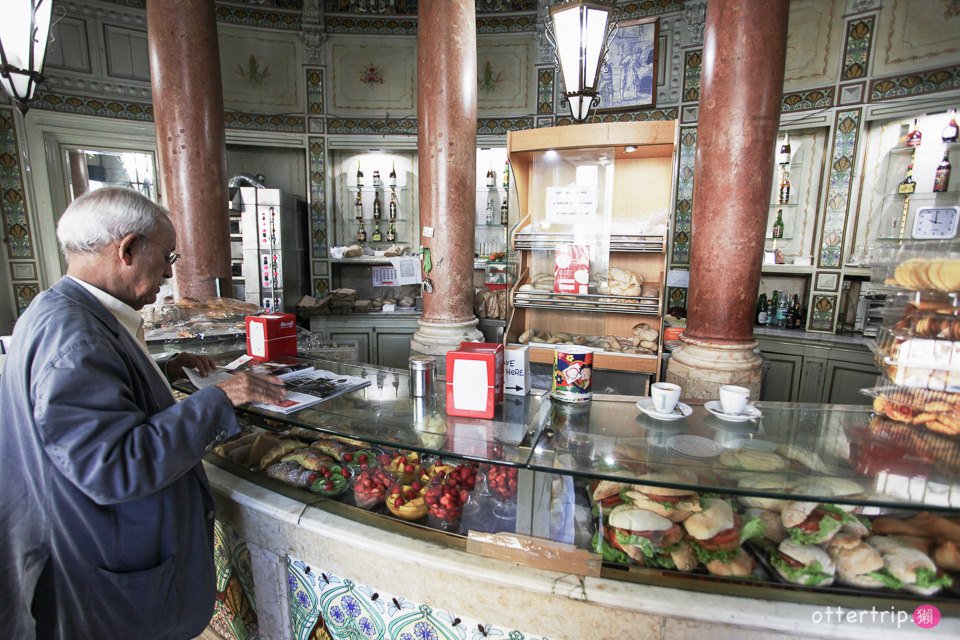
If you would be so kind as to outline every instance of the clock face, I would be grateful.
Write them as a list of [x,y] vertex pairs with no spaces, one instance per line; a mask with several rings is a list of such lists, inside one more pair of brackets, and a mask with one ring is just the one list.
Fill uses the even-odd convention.
[[919,239],[951,239],[956,237],[960,220],[960,207],[955,206],[951,207],[922,207],[917,209],[912,230],[912,237]]

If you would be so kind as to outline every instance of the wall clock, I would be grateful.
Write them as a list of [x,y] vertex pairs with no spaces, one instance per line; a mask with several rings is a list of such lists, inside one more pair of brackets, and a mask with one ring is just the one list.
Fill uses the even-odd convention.
[[949,207],[921,207],[916,210],[911,234],[914,239],[951,239],[956,237],[960,220],[960,207],[956,206]]

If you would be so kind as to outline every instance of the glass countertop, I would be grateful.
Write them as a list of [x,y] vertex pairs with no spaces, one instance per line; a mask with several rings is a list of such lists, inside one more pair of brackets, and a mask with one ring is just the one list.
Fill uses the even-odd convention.
[[[372,366],[302,358],[314,367],[370,380],[371,385],[287,415],[247,406],[241,410],[272,430],[299,427],[352,438],[375,445],[415,450],[422,453],[470,459],[580,477],[720,493],[789,499],[806,499],[881,508],[919,507],[937,510],[960,509],[960,476],[878,440],[868,431],[872,413],[866,406],[756,402],[760,415],[751,421],[731,422],[716,417],[700,400],[684,400],[684,416],[669,420],[654,419],[640,410],[637,397],[595,395],[591,402],[575,405],[553,401],[545,390],[534,390],[529,396],[506,396],[491,420],[447,416],[440,380],[430,398],[410,398],[407,371]],[[242,352],[214,355],[219,362],[227,362]],[[173,386],[188,393],[195,388],[186,381]]]

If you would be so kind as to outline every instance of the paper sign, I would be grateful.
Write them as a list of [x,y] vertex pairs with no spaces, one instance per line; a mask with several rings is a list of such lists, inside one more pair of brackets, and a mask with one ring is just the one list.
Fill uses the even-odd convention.
[[430,238],[434,237],[434,228],[429,226],[424,226],[422,232],[423,237]]
[[401,257],[390,258],[391,265],[395,272],[395,284],[391,286],[398,286],[414,284],[420,284],[422,280],[421,271],[421,265],[420,260],[416,257],[407,256]]
[[397,286],[397,271],[395,267],[375,266],[372,269],[372,284],[374,287],[385,286]]
[[689,280],[690,272],[687,270],[669,270],[667,274],[666,286],[670,287],[685,288],[689,288]]
[[554,293],[587,294],[589,281],[589,246],[585,245],[565,244],[557,244],[555,248],[555,272]]
[[590,222],[597,210],[597,192],[594,186],[574,186],[572,187],[547,187],[546,215],[548,222],[563,223]]
[[505,348],[504,393],[514,395],[525,396],[529,391],[529,353],[527,345],[519,346],[510,345]]

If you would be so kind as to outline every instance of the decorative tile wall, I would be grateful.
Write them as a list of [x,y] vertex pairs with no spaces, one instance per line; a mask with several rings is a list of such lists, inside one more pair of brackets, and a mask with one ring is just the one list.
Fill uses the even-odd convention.
[[215,519],[214,528],[214,556],[216,575],[216,589],[217,593],[213,616],[209,625],[226,640],[257,640],[259,636],[252,566],[249,550],[245,542],[234,529]]
[[312,258],[325,258],[327,254],[327,237],[325,171],[325,141],[323,137],[309,137],[308,148],[310,203],[311,239]]
[[833,332],[835,316],[837,296],[816,294],[813,297],[812,311],[808,323],[808,328],[813,331]]
[[331,117],[327,119],[327,132],[331,134],[384,134],[417,135],[417,123],[414,117],[399,119],[353,118]]
[[537,98],[537,113],[541,115],[548,114],[553,114],[553,106],[555,98],[556,74],[556,68],[552,67],[538,67]]
[[692,206],[694,174],[694,165],[697,135],[697,127],[681,127],[679,137],[678,175],[675,199],[676,203],[673,216],[673,241],[671,255],[671,264],[689,265],[690,259],[690,244],[692,224]]
[[230,111],[224,113],[225,128],[229,129],[268,132],[302,133],[306,131],[306,121],[304,116],[296,115],[269,115]]
[[844,231],[850,196],[857,143],[860,127],[861,111],[857,109],[837,112],[834,130],[834,138],[831,152],[825,209],[818,250],[817,267],[838,270],[842,263],[842,252]]
[[909,96],[915,96],[938,92],[960,89],[960,66],[951,67],[875,80],[870,83],[869,102],[877,102]]
[[324,102],[323,89],[324,85],[323,78],[323,69],[310,69],[306,70],[307,110],[308,116],[319,116],[324,114]]
[[684,6],[683,0],[646,0],[639,2],[628,2],[619,5],[620,13],[620,19],[625,20],[650,16],[658,15],[663,13],[682,10]]
[[428,604],[409,601],[399,595],[380,592],[369,586],[310,567],[301,561],[288,556],[287,561],[290,616],[294,640],[311,640],[328,637],[334,640],[359,640],[365,638],[385,640],[483,640],[487,638],[500,638],[512,640],[550,640],[529,632],[502,628],[493,621],[472,619],[434,608]]
[[874,15],[869,17],[853,20],[848,23],[845,53],[843,61],[843,68],[841,74],[841,80],[856,80],[866,76],[870,57],[874,23]]
[[153,109],[152,104],[115,101],[107,101],[96,98],[80,96],[59,94],[48,92],[38,92],[30,104],[31,109],[43,109],[59,112],[109,118],[153,122]]
[[[35,240],[26,205],[13,109],[0,107],[0,225],[10,263],[3,268],[9,268],[17,314],[21,314],[41,290],[38,274]],[[1,291],[0,295],[8,295]]]
[[222,22],[249,26],[288,30],[299,30],[301,26],[301,15],[300,11],[285,13],[257,8],[234,7],[218,5],[216,9],[217,20]]
[[700,84],[702,61],[702,49],[696,49],[686,53],[684,60],[683,89],[682,96],[682,101],[687,102],[698,101],[700,93]]
[[791,93],[783,95],[781,102],[781,112],[786,113],[816,109],[828,108],[834,106],[835,98],[835,88],[831,86]]

